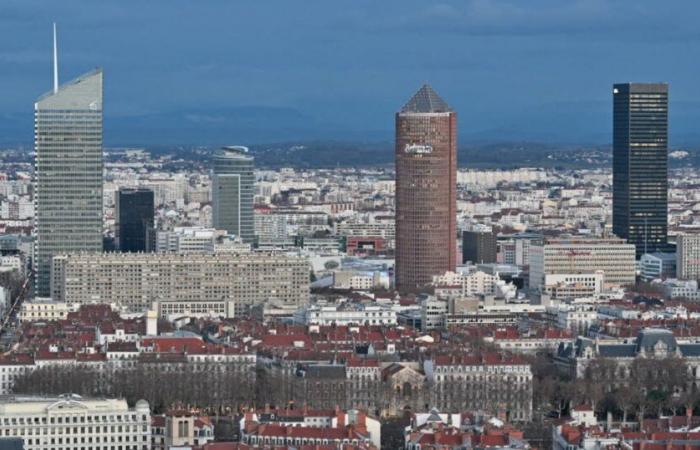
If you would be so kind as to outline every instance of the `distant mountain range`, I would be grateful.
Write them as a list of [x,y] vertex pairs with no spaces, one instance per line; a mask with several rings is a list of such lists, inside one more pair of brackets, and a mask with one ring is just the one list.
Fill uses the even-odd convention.
[[[249,145],[274,142],[337,141],[370,142],[393,141],[393,114],[375,111],[332,113],[292,108],[261,106],[240,106],[225,108],[208,108],[129,115],[116,115],[106,112],[104,134],[106,146],[140,146],[163,145],[181,146],[234,144]],[[507,111],[501,114],[495,112],[465,111],[459,115],[459,143],[542,142],[551,145],[608,145],[611,140],[610,104],[599,102],[579,103],[546,104],[526,111]],[[673,147],[700,146],[700,133],[695,125],[700,118],[700,104],[674,102],[670,119],[670,140]],[[0,146],[23,144],[31,145],[33,141],[33,117],[30,109],[21,113],[0,113]],[[375,122],[377,127],[367,126]]]
[[[346,129],[338,124],[321,120],[292,108],[281,108],[252,106],[220,109],[193,110],[124,116],[105,115],[104,137],[105,145],[110,146],[189,145],[209,145],[244,144],[298,140],[327,140],[331,139],[370,140],[389,139],[387,133],[380,131]],[[23,114],[0,114],[0,145],[31,144],[33,140],[33,118],[31,111]]]
[[[352,123],[337,123],[334,115],[314,116],[293,108],[250,106],[242,107],[192,110],[123,116],[105,115],[105,147],[144,147],[160,153],[179,152],[186,159],[194,160],[203,156],[192,151],[195,147],[213,149],[225,145],[248,145],[254,153],[260,166],[330,167],[377,166],[393,164],[393,117],[388,118],[381,128],[370,130],[363,128],[361,118]],[[556,105],[532,112],[533,117],[516,126],[505,122],[498,124],[496,119],[483,118],[480,122],[497,123],[496,127],[486,130],[469,129],[475,124],[474,115],[460,114],[459,165],[465,167],[604,167],[610,166],[609,133],[603,106],[596,104],[580,105],[579,114],[574,114],[575,108]],[[700,134],[688,121],[699,110],[698,105],[680,103],[672,120],[671,132],[680,128],[671,139],[674,149],[688,150],[688,155],[672,160],[673,165],[700,165],[700,157],[694,149],[700,147]],[[33,114],[29,111],[21,114],[0,114],[0,147],[22,146],[30,149],[33,144]],[[556,109],[562,113],[548,124],[548,131],[538,130],[537,125]],[[575,137],[565,138],[572,126],[580,128]],[[603,130],[596,133],[590,130]]]

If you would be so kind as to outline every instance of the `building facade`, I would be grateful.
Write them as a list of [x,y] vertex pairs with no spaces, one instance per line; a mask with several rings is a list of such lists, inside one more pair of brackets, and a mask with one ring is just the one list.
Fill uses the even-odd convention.
[[156,235],[156,252],[161,253],[214,253],[216,248],[216,243],[219,238],[223,238],[227,233],[223,230],[218,230],[210,228],[198,227],[176,227],[172,230],[168,230],[158,231]]
[[56,254],[78,251],[101,251],[103,243],[103,197],[102,113],[103,75],[100,68],[59,87],[39,98],[35,104],[35,211],[35,241],[36,293],[40,296],[50,296],[51,257]]
[[109,448],[122,448],[122,450],[142,450],[150,448],[150,412],[148,403],[143,400],[138,401],[134,408],[129,408],[125,399],[85,399],[76,395],[63,395],[55,398],[37,397],[8,397],[0,399],[0,436],[22,437],[25,450],[43,450],[51,448],[70,450],[101,450]]
[[470,231],[463,231],[462,238],[462,262],[465,263],[469,261],[475,264],[490,263],[496,263],[497,250],[496,235],[492,232]]
[[432,280],[432,276],[455,270],[456,260],[456,184],[457,150],[457,115],[429,85],[424,85],[402,108],[396,115],[396,146],[395,150],[396,170],[396,287],[402,291],[409,291],[428,285]]
[[171,302],[198,305],[211,303],[213,309],[216,303],[235,302],[236,315],[245,313],[251,306],[269,301],[287,305],[301,305],[308,301],[309,291],[309,265],[307,259],[274,253],[251,252],[240,254],[233,253],[201,254],[140,253],[136,254],[106,253],[102,254],[73,254],[54,257],[52,276],[53,300],[79,304],[100,303],[112,303],[133,312],[145,311],[151,308],[154,302],[165,303]]
[[254,158],[248,154],[248,148],[239,146],[224,147],[213,156],[212,182],[213,228],[225,230],[229,233],[241,238],[243,242],[252,243],[255,235],[253,201],[255,191]]
[[529,256],[530,266],[529,281],[530,289],[542,289],[547,274],[593,274],[599,271],[603,271],[605,286],[622,286],[634,284],[636,268],[635,263],[635,247],[631,244],[626,244],[623,240],[615,238],[606,239],[572,238],[570,239],[547,239],[530,247]]
[[678,279],[696,279],[700,278],[700,234],[679,234],[676,239],[676,267]]
[[122,188],[115,194],[115,233],[119,250],[123,252],[148,252],[155,251],[154,206],[154,194],[152,190],[144,188]]
[[639,262],[641,278],[646,281],[650,281],[657,278],[676,278],[676,257],[675,253],[664,253],[658,252],[656,253],[648,254],[646,253],[642,255]]
[[573,274],[545,274],[544,282],[542,293],[548,296],[550,301],[561,301],[585,297],[593,297],[599,294],[603,291],[604,281],[605,276],[603,271],[596,271],[595,273]]
[[495,354],[455,356],[438,356],[425,363],[426,371],[433,385],[431,404],[436,405],[439,409],[452,411],[461,409],[478,410],[493,414],[503,414],[508,421],[529,421],[532,417],[532,373],[530,365],[518,355],[508,357]]
[[637,258],[643,254],[667,250],[668,194],[668,83],[625,83],[613,85],[613,233],[635,245]]

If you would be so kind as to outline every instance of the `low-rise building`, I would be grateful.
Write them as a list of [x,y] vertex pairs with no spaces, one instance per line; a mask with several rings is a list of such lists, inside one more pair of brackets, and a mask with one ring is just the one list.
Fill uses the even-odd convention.
[[456,413],[446,414],[434,409],[428,412],[412,414],[410,425],[404,429],[405,450],[451,450],[474,449],[510,449],[525,450],[531,447],[523,437],[523,432],[495,417],[484,417],[469,413]]
[[676,253],[667,253],[657,252],[655,253],[646,253],[641,256],[640,261],[640,274],[642,279],[646,281],[650,281],[654,279],[659,279],[674,278],[676,275]]
[[432,403],[442,410],[458,410],[463,409],[483,411],[495,415],[501,414],[507,421],[530,421],[532,416],[532,373],[530,365],[519,355],[510,356],[496,353],[485,354],[438,356],[425,362],[425,372],[433,386]]
[[296,315],[297,322],[309,325],[361,325],[365,324],[370,325],[380,325],[387,326],[396,325],[397,321],[396,311],[387,306],[348,302],[344,302],[336,305],[321,306],[319,305],[310,305],[304,308],[300,309]]
[[380,449],[381,441],[381,434],[379,421],[369,416],[364,411],[356,410],[343,411],[338,408],[328,412],[301,410],[271,410],[246,413],[240,422],[241,440],[244,444],[274,446],[311,446],[334,445],[341,449],[343,445],[365,445],[376,450]]
[[209,417],[198,415],[189,411],[177,410],[172,410],[162,415],[152,416],[151,421],[151,450],[167,450],[189,446],[200,447],[214,440],[214,426]]
[[700,291],[698,288],[698,280],[692,280],[667,279],[660,283],[660,286],[665,296],[672,298],[681,298],[693,300],[700,300]]
[[68,450],[100,450],[120,447],[124,450],[142,450],[150,447],[150,412],[148,403],[143,400],[138,401],[134,408],[129,408],[125,399],[87,399],[76,395],[64,395],[57,397],[38,397],[8,396],[0,398],[0,436],[22,437],[25,450],[63,449]]
[[583,297],[592,297],[598,295],[603,291],[604,279],[604,272],[600,271],[594,273],[580,274],[546,274],[542,294],[549,297],[550,301],[555,302]]
[[49,321],[65,319],[72,308],[67,303],[55,301],[49,298],[37,298],[32,301],[27,301],[23,302],[20,310],[19,319],[22,322]]
[[597,309],[596,305],[588,303],[573,303],[569,304],[560,304],[547,306],[545,312],[545,317],[548,323],[552,326],[562,330],[570,330],[576,333],[585,334],[589,327],[597,323]]

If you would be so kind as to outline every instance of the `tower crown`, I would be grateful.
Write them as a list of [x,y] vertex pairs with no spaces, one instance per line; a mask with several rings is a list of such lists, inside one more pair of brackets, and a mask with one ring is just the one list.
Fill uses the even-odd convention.
[[450,112],[454,111],[450,107],[435,91],[430,85],[426,83],[421,87],[401,109],[400,113],[439,113]]

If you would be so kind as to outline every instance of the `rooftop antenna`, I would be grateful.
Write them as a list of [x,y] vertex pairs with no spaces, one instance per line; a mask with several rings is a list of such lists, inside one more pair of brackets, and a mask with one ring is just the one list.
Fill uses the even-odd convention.
[[57,39],[56,24],[54,21],[53,26],[53,92],[56,93],[58,92],[58,60],[57,43]]

